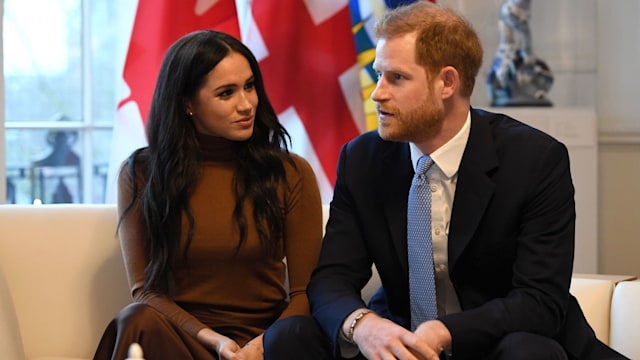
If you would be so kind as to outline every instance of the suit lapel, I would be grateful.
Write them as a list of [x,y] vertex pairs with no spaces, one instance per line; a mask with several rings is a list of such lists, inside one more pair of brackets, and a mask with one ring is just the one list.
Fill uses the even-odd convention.
[[391,236],[398,258],[406,271],[408,268],[407,259],[406,236],[406,213],[408,193],[414,172],[411,163],[409,147],[408,143],[392,143],[391,145],[383,155],[378,175],[379,183],[379,190],[382,195],[383,205],[385,210]]
[[478,228],[481,219],[495,190],[495,184],[487,174],[498,166],[498,162],[491,127],[487,117],[472,109],[471,128],[468,142],[463,155],[459,170],[455,196],[452,210],[448,246],[448,260],[450,273],[454,270],[458,259]]

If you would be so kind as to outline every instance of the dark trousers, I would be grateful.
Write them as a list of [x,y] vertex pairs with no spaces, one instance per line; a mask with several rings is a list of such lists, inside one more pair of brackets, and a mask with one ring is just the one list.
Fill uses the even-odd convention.
[[264,360],[304,359],[307,360],[327,360],[334,359],[331,352],[331,344],[329,340],[315,320],[309,316],[293,316],[280,320],[271,326],[270,331],[266,332],[263,337],[264,351]]
[[[276,322],[264,336],[265,360],[297,359],[316,360],[324,360],[343,359],[332,355],[332,343],[313,318],[308,316],[295,316]],[[551,338],[524,332],[517,332],[508,335],[503,338],[489,355],[472,357],[476,359],[497,360],[584,360],[627,359],[597,340],[589,354],[585,359],[575,359],[568,356],[560,344]],[[354,359],[359,360],[365,359],[361,354]],[[454,353],[453,359],[457,359]],[[444,359],[444,355],[440,357]]]
[[533,360],[537,359],[554,360],[568,360],[568,357],[561,345],[556,341],[550,338],[531,333],[523,332],[514,332],[503,337],[491,353],[483,359],[490,360],[506,360],[510,359],[517,360]]

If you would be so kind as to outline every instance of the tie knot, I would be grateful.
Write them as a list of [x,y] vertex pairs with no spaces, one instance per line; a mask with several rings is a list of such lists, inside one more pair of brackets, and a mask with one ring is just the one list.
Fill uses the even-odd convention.
[[428,170],[433,164],[434,162],[430,157],[429,155],[424,155],[419,158],[416,168],[416,174],[425,174]]

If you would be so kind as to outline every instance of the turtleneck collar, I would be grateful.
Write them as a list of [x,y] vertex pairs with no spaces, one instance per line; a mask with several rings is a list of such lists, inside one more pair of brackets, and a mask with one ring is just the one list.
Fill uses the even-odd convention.
[[195,133],[199,144],[200,155],[203,160],[220,162],[225,161],[231,161],[236,158],[238,149],[240,142],[229,140],[224,138],[200,133]]

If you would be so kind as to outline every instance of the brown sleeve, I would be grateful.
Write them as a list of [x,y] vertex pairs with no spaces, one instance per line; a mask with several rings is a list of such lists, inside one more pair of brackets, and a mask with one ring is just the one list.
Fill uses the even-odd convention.
[[[172,300],[164,294],[156,292],[144,292],[144,271],[147,264],[146,237],[145,228],[141,214],[140,193],[142,189],[142,173],[136,174],[138,186],[138,197],[128,214],[123,219],[118,230],[122,253],[131,293],[134,301],[148,304],[164,315],[173,323],[179,326],[195,337],[198,332],[206,326],[180,307]],[[120,171],[118,181],[118,189],[117,206],[120,219],[133,197],[133,182],[125,161]],[[136,166],[136,172],[142,172],[141,166]]]
[[285,229],[285,254],[287,259],[290,293],[290,303],[279,318],[285,318],[293,315],[310,314],[306,289],[311,274],[317,263],[322,239],[322,205],[316,178],[311,166],[301,157],[293,155],[297,170],[291,169],[290,174],[295,174],[288,177],[291,190],[288,201]]

